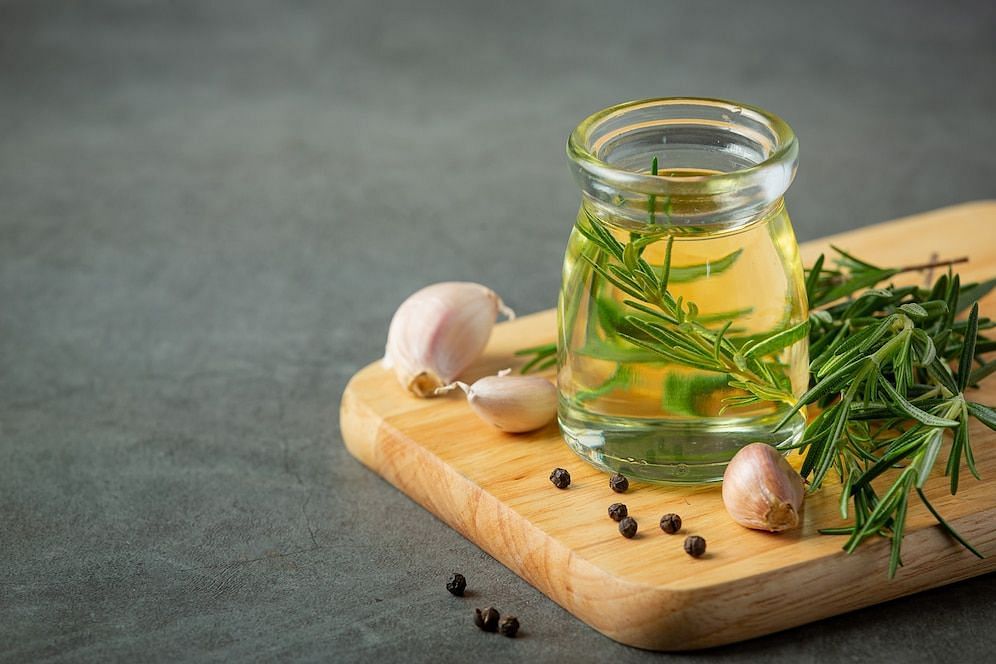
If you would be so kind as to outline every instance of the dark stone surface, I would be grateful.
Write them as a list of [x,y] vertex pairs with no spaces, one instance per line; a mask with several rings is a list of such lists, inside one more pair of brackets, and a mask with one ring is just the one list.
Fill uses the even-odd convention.
[[[616,644],[589,629],[353,460],[340,443],[336,408],[347,377],[380,354],[391,311],[414,288],[440,279],[472,279],[491,285],[522,313],[553,306],[562,251],[578,197],[562,156],[566,134],[585,114],[622,99],[673,94],[722,96],[757,103],[786,117],[801,136],[803,165],[788,200],[801,239],[994,194],[996,22],[992,3],[662,3],[452,3],[26,2],[0,3],[0,656],[3,660],[197,660],[478,661],[646,661],[656,656]],[[776,661],[982,659],[994,650],[996,579],[992,575],[691,658]],[[492,604],[522,620],[518,640],[481,633],[472,624],[473,607]],[[469,578],[468,598],[452,598],[443,586],[454,570]]]

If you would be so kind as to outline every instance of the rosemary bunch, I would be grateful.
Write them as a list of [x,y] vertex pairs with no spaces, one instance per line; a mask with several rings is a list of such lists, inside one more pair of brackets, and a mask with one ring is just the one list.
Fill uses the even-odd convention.
[[[976,555],[981,555],[946,523],[923,494],[924,485],[938,458],[946,432],[953,440],[944,466],[952,494],[957,492],[962,464],[978,479],[968,427],[972,416],[996,431],[996,410],[971,400],[965,391],[996,371],[996,362],[981,359],[996,344],[982,333],[995,325],[979,315],[977,301],[996,286],[996,279],[982,284],[961,285],[958,275],[944,274],[929,288],[899,287],[886,282],[902,272],[927,268],[934,265],[882,269],[837,249],[832,268],[822,255],[807,272],[806,291],[812,311],[808,320],[765,338],[738,341],[727,337],[733,319],[716,328],[700,320],[698,306],[668,292],[672,238],[667,232],[631,234],[628,243],[620,242],[591,215],[576,229],[597,248],[597,260],[582,255],[598,275],[629,297],[619,334],[631,344],[671,363],[725,375],[729,385],[741,393],[727,400],[727,407],[779,401],[792,406],[779,428],[806,406],[817,405],[823,409],[809,422],[797,447],[805,454],[801,472],[814,492],[833,471],[843,485],[839,512],[853,525],[820,532],[849,535],[844,547],[849,553],[872,535],[891,537],[890,577],[901,563],[900,550],[910,496],[915,493],[944,529]],[[811,354],[810,389],[797,400],[775,356],[808,334]],[[550,366],[556,361],[554,343],[519,351],[534,358],[523,370]],[[662,240],[667,243],[662,266],[650,265],[642,256],[644,247]],[[872,483],[893,467],[901,470],[880,494]],[[955,320],[958,313],[972,307],[967,320]]]
[[[996,410],[971,400],[965,392],[995,370],[996,361],[983,362],[982,355],[995,347],[981,332],[994,326],[991,320],[979,316],[977,301],[996,286],[996,280],[962,286],[958,275],[944,274],[930,288],[879,286],[899,273],[923,267],[889,269],[877,267],[836,248],[836,268],[824,268],[825,258],[821,255],[807,275],[807,297],[814,309],[810,315],[811,386],[793,410],[815,403],[825,407],[808,425],[799,446],[806,454],[801,471],[809,480],[811,490],[818,489],[832,469],[843,484],[840,512],[847,519],[851,504],[854,525],[822,532],[849,535],[844,548],[850,552],[872,535],[891,536],[890,577],[901,563],[900,549],[910,495],[914,492],[946,531],[976,555],[981,555],[947,524],[923,494],[923,487],[940,453],[945,433],[951,433],[952,442],[945,465],[952,495],[957,492],[962,464],[979,480],[969,435],[970,416],[996,431]],[[893,467],[901,470],[880,496],[871,483]],[[967,320],[956,320],[957,314],[971,306]]]

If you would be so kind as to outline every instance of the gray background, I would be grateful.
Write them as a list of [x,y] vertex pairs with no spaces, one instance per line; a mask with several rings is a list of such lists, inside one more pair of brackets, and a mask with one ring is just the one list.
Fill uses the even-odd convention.
[[[352,459],[340,443],[336,408],[347,377],[380,354],[390,314],[415,288],[441,279],[472,279],[495,287],[521,314],[553,306],[563,248],[578,198],[562,153],[567,133],[584,115],[620,100],[659,95],[719,95],[760,105],[785,116],[802,140],[801,170],[788,199],[801,240],[963,201],[994,196],[996,16],[993,3],[750,3],[466,3],[444,3],[1,2],[0,19],[0,659],[141,659],[469,660],[646,661],[660,656],[619,646],[586,627]],[[995,647],[996,578],[992,575],[689,658],[775,661],[980,659]],[[524,637],[515,641],[481,633],[471,626],[471,606],[491,603],[521,616]],[[442,589],[454,569],[468,575],[475,597],[457,601]]]

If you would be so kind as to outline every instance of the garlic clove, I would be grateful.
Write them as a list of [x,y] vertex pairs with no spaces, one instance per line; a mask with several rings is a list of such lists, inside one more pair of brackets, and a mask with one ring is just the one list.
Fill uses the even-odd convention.
[[543,427],[556,416],[558,401],[558,394],[555,386],[546,379],[536,376],[510,376],[507,369],[497,375],[481,378],[469,387],[464,383],[458,383],[438,389],[440,393],[459,387],[466,393],[469,405],[480,418],[499,429],[511,433],[523,433]]
[[453,381],[481,355],[487,343],[499,312],[514,319],[514,312],[507,308],[495,292],[479,284],[468,282],[442,282],[421,289],[405,300],[395,313],[390,324],[383,365],[387,368],[392,368],[402,385],[417,396],[432,397],[436,389]]
[[722,489],[723,502],[730,516],[739,524],[748,528],[776,532],[787,530],[797,526],[805,492],[803,480],[778,450],[764,443],[752,443],[741,449],[730,462],[724,474]]

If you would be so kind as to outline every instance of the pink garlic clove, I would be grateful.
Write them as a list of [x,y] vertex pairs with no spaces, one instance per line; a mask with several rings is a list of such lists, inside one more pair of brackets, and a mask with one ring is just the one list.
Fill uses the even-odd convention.
[[555,386],[546,379],[536,376],[508,375],[510,371],[504,370],[497,375],[481,378],[472,385],[459,382],[439,389],[440,394],[459,386],[466,394],[469,405],[480,418],[499,429],[511,433],[523,433],[543,427],[557,415],[558,394]]
[[752,443],[741,449],[730,462],[724,474],[722,489],[723,502],[730,516],[739,524],[748,528],[776,532],[787,530],[797,526],[805,492],[803,480],[778,450],[768,444]]
[[418,291],[405,300],[395,313],[390,325],[383,363],[386,368],[392,368],[403,386],[418,397],[434,396],[436,389],[452,382],[480,356],[486,346],[499,312],[513,319],[514,314],[493,291],[479,284],[467,282],[444,282],[428,286]]

